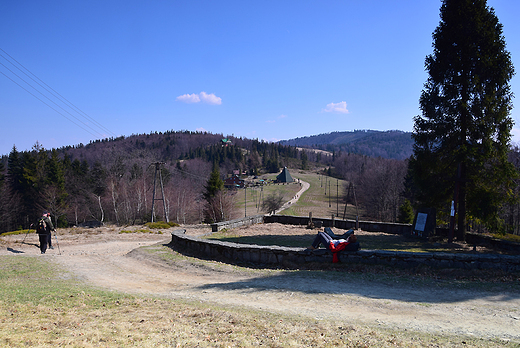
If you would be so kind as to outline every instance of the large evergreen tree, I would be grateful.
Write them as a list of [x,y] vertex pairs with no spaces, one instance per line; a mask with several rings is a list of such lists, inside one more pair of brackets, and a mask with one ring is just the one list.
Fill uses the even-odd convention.
[[410,169],[417,187],[416,198],[420,203],[440,208],[449,207],[451,199],[455,201],[458,218],[458,239],[464,239],[466,214],[482,220],[490,226],[497,227],[499,206],[508,198],[513,178],[517,173],[507,158],[513,122],[510,116],[513,96],[509,84],[515,71],[502,32],[502,27],[492,8],[487,6],[486,0],[443,0],[440,12],[440,23],[433,34],[433,53],[426,57],[425,66],[429,76],[420,97],[422,115],[414,117],[414,154],[410,162]]

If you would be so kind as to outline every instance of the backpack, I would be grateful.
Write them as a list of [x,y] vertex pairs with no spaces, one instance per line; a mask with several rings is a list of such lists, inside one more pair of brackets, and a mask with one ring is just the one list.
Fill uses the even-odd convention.
[[47,232],[47,225],[44,219],[42,218],[41,218],[38,223],[37,228],[37,233],[40,234],[46,234]]

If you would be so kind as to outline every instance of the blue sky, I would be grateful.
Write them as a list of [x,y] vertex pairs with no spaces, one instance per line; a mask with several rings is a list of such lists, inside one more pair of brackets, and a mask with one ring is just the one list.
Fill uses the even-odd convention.
[[[423,0],[265,1],[0,1],[0,111],[2,122],[0,142],[0,155],[9,153],[14,145],[21,151],[30,149],[37,141],[46,149],[79,144],[106,137],[172,130],[198,130],[272,141],[339,131],[362,129],[412,131],[413,117],[419,113],[419,96],[427,76],[424,70],[424,58],[432,52],[432,34],[439,22],[440,0]],[[504,26],[504,35],[516,69],[520,71],[520,2],[516,0],[487,0]],[[512,115],[515,121],[514,142],[520,141],[520,113],[514,108]],[[517,74],[510,83],[515,94],[520,97],[520,78]]]

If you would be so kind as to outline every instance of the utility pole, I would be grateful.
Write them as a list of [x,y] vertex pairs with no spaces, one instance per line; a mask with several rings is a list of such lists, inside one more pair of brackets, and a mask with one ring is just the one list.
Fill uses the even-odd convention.
[[[169,222],[164,196],[164,192],[162,176],[160,168],[160,166],[164,164],[164,162],[156,162],[151,164],[151,165],[155,165],[154,186],[152,202],[151,222],[154,222],[155,208],[155,201],[158,200],[162,200],[163,202],[164,215],[166,222]],[[161,198],[155,198],[156,193],[156,189],[157,173],[159,172],[160,183],[161,193]]]
[[328,177],[325,177],[326,181],[325,182],[325,195],[327,195],[327,187]]
[[258,201],[257,212],[257,214],[260,210],[261,206],[263,202],[263,183],[260,190],[260,192]]
[[331,207],[331,199],[330,195],[331,197],[330,184],[330,180],[328,181],[329,191],[329,207]]
[[351,199],[351,191],[353,196],[354,202],[356,209],[356,229],[359,229],[359,212],[358,207],[357,200],[353,183],[351,182],[350,182],[348,187],[347,196],[345,200],[345,207],[343,215],[343,219],[347,218],[346,217],[346,213],[347,207],[349,200],[350,197]]
[[336,198],[337,202],[337,209],[336,216],[339,216],[339,179],[337,179],[337,200]]
[[354,199],[356,207],[356,229],[359,229],[359,213],[357,200],[355,191],[355,187],[353,185],[352,187],[353,189]]

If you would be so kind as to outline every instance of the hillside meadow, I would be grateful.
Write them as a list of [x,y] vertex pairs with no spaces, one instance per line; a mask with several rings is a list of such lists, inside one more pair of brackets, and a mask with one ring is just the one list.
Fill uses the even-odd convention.
[[[306,316],[279,314],[243,306],[219,305],[215,303],[185,298],[170,299],[162,296],[134,295],[90,286],[46,258],[18,256],[0,256],[0,346],[5,347],[214,347],[424,347],[515,347],[514,343],[496,339],[485,339],[463,335],[437,334],[393,329],[381,326],[335,320],[314,318]],[[204,267],[206,262],[176,254],[173,261],[183,264],[188,263],[196,267]],[[242,272],[253,272],[243,267]]]
[[[127,293],[92,286],[48,259],[16,253],[0,257],[0,345],[4,347],[197,347],[372,347],[517,347],[517,342],[450,334],[434,334],[410,330],[404,331],[376,325],[367,325],[360,322],[344,322],[298,315],[279,314],[248,307],[225,305],[185,298],[174,299],[149,295],[131,295]],[[308,216],[311,211],[315,217],[328,217],[339,212],[341,218],[345,207],[335,193],[345,191],[346,181],[325,179],[315,172],[294,170],[290,174],[295,178],[311,183],[309,190],[302,194],[299,201],[281,214]],[[244,190],[238,190],[235,199],[237,214],[253,215],[259,213],[260,191],[248,190],[246,209],[242,203],[246,198]],[[300,190],[300,184],[294,183],[285,185],[268,185],[263,187],[264,196],[280,191],[288,200]],[[215,267],[214,262],[201,260],[176,253],[172,262],[192,265],[197,268]],[[359,274],[366,274],[371,280],[396,276],[401,280],[410,275],[404,274],[379,274],[377,269],[373,274],[368,267]],[[233,267],[243,272],[264,272],[237,265]],[[355,217],[355,207],[348,205],[347,218]],[[322,271],[324,277],[333,277],[337,269]],[[375,245],[383,243],[379,239],[369,240],[365,241]],[[325,190],[330,181],[331,192]]]
[[[260,214],[264,213],[261,208],[262,197],[264,198],[275,193],[281,193],[284,197],[284,201],[287,201],[294,197],[301,188],[297,179],[310,183],[310,188],[301,195],[297,202],[278,214],[284,215],[297,216],[308,216],[311,211],[314,217],[330,218],[333,214],[342,219],[355,219],[358,210],[360,217],[363,216],[363,209],[356,209],[354,202],[349,202],[345,210],[345,199],[348,187],[348,182],[344,180],[327,177],[318,173],[319,170],[307,171],[295,169],[289,169],[291,176],[297,181],[289,184],[274,184],[255,187],[247,189],[247,193],[242,189],[236,190],[235,201],[235,211],[234,216],[239,217],[244,217],[246,212],[250,215]],[[275,179],[277,174],[268,174],[260,177],[265,180]],[[244,207],[244,201],[246,201],[246,207]]]

